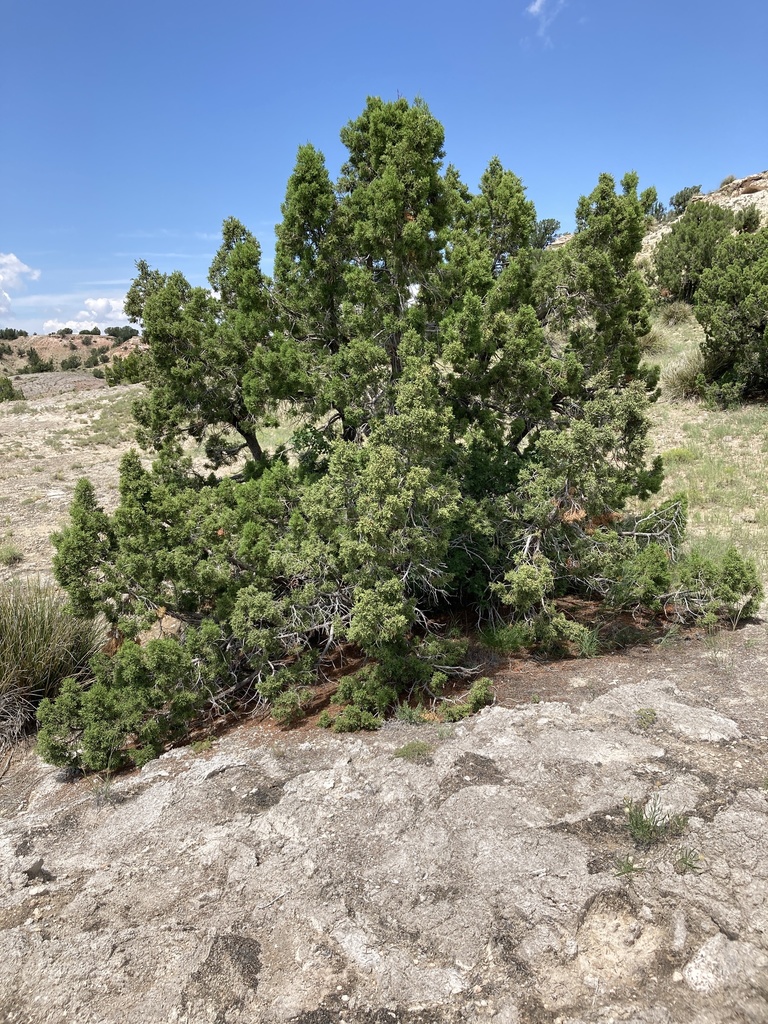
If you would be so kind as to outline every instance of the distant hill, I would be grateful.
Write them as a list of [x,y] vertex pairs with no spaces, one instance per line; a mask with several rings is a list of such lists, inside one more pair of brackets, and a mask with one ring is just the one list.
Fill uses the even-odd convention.
[[[29,350],[34,349],[43,364],[53,362],[53,370],[60,370],[63,362],[71,361],[63,369],[91,369],[109,364],[118,356],[123,358],[131,352],[146,347],[138,336],[116,344],[115,339],[107,335],[86,335],[74,334],[62,336],[54,334],[32,335],[4,342],[0,348],[0,375],[11,377],[30,365]],[[80,359],[80,366],[74,365],[74,359]]]
[[[707,202],[729,208],[735,213],[751,205],[756,206],[761,216],[761,227],[768,225],[768,170],[728,182],[710,193],[693,197],[690,203]],[[640,258],[650,256],[661,238],[668,233],[679,217],[656,225],[649,231],[644,240]]]

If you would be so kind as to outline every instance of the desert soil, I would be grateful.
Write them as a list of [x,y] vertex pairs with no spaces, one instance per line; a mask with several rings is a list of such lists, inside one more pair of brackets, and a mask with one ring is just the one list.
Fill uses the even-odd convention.
[[[502,1024],[766,1024],[768,1011],[768,637],[759,619],[732,633],[682,635],[606,657],[551,663],[504,661],[493,666],[499,703],[459,726],[389,724],[376,734],[336,736],[315,728],[287,732],[257,718],[114,779],[70,779],[39,761],[31,745],[7,753],[0,764],[0,1020],[20,1024],[120,1024],[138,1017],[146,1024],[398,1024],[498,1021]],[[89,475],[107,508],[116,502],[117,463],[131,439],[112,403],[129,403],[136,388],[108,390],[87,374],[45,375],[27,382],[26,404],[0,406],[2,529],[24,558],[1,572],[6,577],[50,572],[50,532],[63,524],[76,479]],[[672,825],[653,846],[638,845],[629,832],[626,800],[649,809]]]

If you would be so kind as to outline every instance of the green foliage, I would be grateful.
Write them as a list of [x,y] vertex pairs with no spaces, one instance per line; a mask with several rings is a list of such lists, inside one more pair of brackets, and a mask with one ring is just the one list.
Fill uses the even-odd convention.
[[526,622],[516,622],[510,624],[506,623],[484,628],[480,633],[480,638],[483,645],[500,654],[514,654],[530,646],[533,640],[533,630],[530,624]]
[[82,361],[80,357],[76,355],[67,357],[61,361],[61,370],[65,371],[76,370],[82,365]]
[[23,553],[15,544],[4,539],[0,544],[0,565],[8,567],[18,564],[23,560]]
[[306,715],[306,710],[312,699],[312,692],[309,688],[294,688],[284,691],[276,696],[271,705],[271,715],[280,724],[284,726],[292,726],[302,720]]
[[627,826],[630,834],[638,846],[645,848],[660,842],[672,835],[680,835],[686,824],[686,819],[681,816],[670,816],[664,812],[656,796],[644,806],[632,800],[628,800],[624,803],[627,816]]
[[658,715],[655,709],[650,707],[636,709],[634,713],[637,725],[641,730],[646,731],[650,729],[658,720]]
[[[102,611],[127,637],[137,637],[158,609],[217,633],[201,663],[221,665],[204,686],[206,706],[224,713],[239,703],[266,700],[286,723],[304,712],[318,664],[349,646],[366,659],[364,669],[341,680],[336,698],[342,710],[321,719],[335,730],[375,728],[400,701],[436,702],[465,667],[467,644],[440,627],[457,607],[497,626],[494,643],[520,637],[549,650],[591,652],[595,632],[557,612],[557,600],[567,594],[654,606],[665,578],[657,549],[672,553],[679,542],[679,516],[657,509],[641,527],[627,504],[659,490],[662,463],[648,458],[648,405],[658,373],[642,364],[641,339],[649,334],[649,294],[635,263],[655,196],[628,173],[618,186],[608,174],[577,205],[577,234],[564,248],[540,249],[553,224],[540,221],[519,177],[492,158],[474,195],[452,167],[443,168],[443,129],[423,102],[371,100],[341,132],[348,156],[334,182],[318,149],[302,145],[286,189],[271,281],[262,273],[258,241],[237,219],[227,218],[205,289],[140,262],[124,306],[133,322],[141,321],[148,352],[135,376],[146,384],[135,406],[139,443],[156,458],[149,469],[133,451],[121,463],[119,507],[110,515],[99,507],[88,482],[78,484],[69,525],[56,536],[55,574],[80,612]],[[169,743],[169,731],[139,741],[138,732],[165,714],[143,695],[133,720],[108,682],[112,733],[96,746],[122,758]],[[487,679],[446,714],[464,717],[492,699]],[[285,448],[272,453],[266,439],[277,424],[297,424]],[[190,440],[204,448],[212,472],[207,475],[183,451]],[[97,714],[89,689],[79,699],[82,716]],[[129,358],[107,373],[127,380]]]
[[669,204],[675,215],[683,215],[686,211],[692,198],[701,193],[701,185],[696,185],[683,188],[670,198]]
[[487,677],[482,677],[475,681],[463,701],[456,704],[443,704],[442,711],[444,719],[450,722],[459,721],[475,713],[484,707],[493,703],[492,680]]
[[547,218],[536,221],[530,239],[530,244],[533,248],[540,249],[545,249],[555,238],[560,230],[561,226],[560,222],[553,218]]
[[714,264],[718,247],[723,240],[728,237],[734,225],[734,214],[728,209],[709,202],[698,202],[690,207],[667,235],[659,241],[654,257],[659,286],[675,298],[691,303],[695,296],[704,272]]
[[706,364],[706,383],[732,384],[742,396],[763,395],[768,387],[768,228],[752,233],[726,238],[717,249],[716,261],[702,275],[695,306],[696,316],[704,329],[706,337],[701,347]]
[[55,368],[53,360],[43,360],[36,349],[33,347],[26,349],[27,363],[18,371],[23,374],[48,372],[52,372]]
[[407,743],[395,751],[393,756],[414,764],[429,762],[433,749],[431,745],[425,741],[419,740],[414,740]]
[[4,328],[0,330],[0,340],[7,341],[12,341],[21,338],[28,337],[28,332],[24,330],[12,328]]
[[105,328],[104,334],[115,339],[115,343],[119,344],[139,335],[138,329],[127,326],[114,326]]
[[715,622],[719,619],[726,619],[735,627],[741,619],[755,614],[765,594],[753,562],[745,558],[733,547],[728,547],[719,562],[705,557],[695,550],[685,556],[678,565],[679,583],[674,596],[681,616],[696,618],[706,622]]
[[0,375],[0,402],[11,401],[24,400],[24,395],[22,391],[15,388],[9,378]]
[[93,662],[95,680],[86,688],[71,678],[65,681],[56,700],[44,699],[38,709],[38,751],[44,759],[55,765],[93,771],[115,770],[127,764],[141,765],[159,754],[167,744],[186,738],[189,723],[200,710],[206,698],[207,673],[214,666],[197,661],[204,647],[199,636],[192,643],[182,644],[172,639],[150,640],[144,648],[127,640],[112,658],[100,657]]
[[734,226],[739,234],[756,232],[760,228],[761,222],[761,216],[759,210],[754,203],[736,212]]
[[685,322],[691,318],[691,309],[690,305],[680,300],[665,302],[660,308],[659,315],[662,322],[668,326],[675,326]]
[[333,732],[340,733],[362,731],[374,731],[383,725],[383,720],[372,713],[361,709],[354,705],[349,705],[333,718],[330,726]]
[[149,353],[144,351],[134,351],[123,357],[116,356],[111,365],[106,368],[105,373],[107,382],[111,387],[119,384],[142,383],[150,377],[151,369],[151,357]]

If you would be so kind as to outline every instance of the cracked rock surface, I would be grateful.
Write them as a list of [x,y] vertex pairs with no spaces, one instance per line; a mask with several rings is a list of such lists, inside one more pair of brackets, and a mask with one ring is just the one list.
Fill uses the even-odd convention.
[[[175,750],[138,771],[110,780],[66,780],[28,750],[15,752],[0,788],[0,870],[4,895],[0,909],[0,1019],[17,1024],[118,1024],[138,1018],[145,1024],[331,1024],[482,1022],[572,1024],[764,1024],[768,1017],[768,812],[764,628],[751,624],[736,639],[728,673],[671,672],[669,659],[655,654],[569,663],[557,678],[565,699],[492,708],[458,726],[390,724],[377,734],[335,736],[319,730],[285,734],[253,723],[224,735],[209,751]],[[656,814],[667,830],[652,846],[637,845],[628,828],[627,800]],[[429,757],[393,756],[415,738],[431,745]]]

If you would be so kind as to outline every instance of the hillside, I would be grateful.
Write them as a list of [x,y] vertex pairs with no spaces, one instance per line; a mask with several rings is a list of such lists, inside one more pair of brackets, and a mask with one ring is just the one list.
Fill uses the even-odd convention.
[[[693,197],[692,202],[706,202],[730,209],[735,213],[751,205],[756,206],[761,216],[761,222],[764,227],[768,222],[768,170],[763,172],[734,180],[709,193]],[[653,251],[661,238],[671,230],[674,220],[656,225],[645,237],[640,258],[647,258]]]

